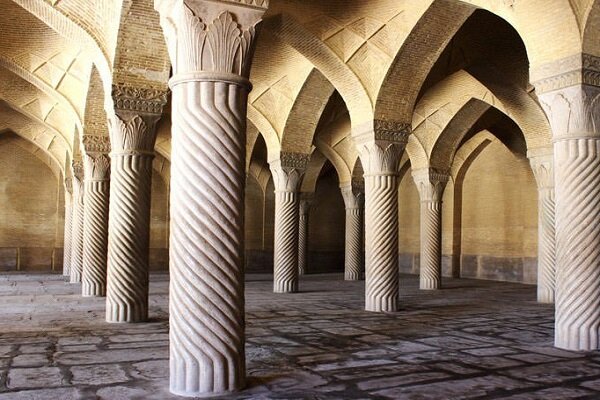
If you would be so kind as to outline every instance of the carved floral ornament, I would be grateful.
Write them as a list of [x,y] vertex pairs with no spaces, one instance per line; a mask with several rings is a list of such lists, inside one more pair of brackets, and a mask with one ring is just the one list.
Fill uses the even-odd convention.
[[72,162],[73,177],[78,180],[80,181],[83,177],[84,173],[84,165],[82,160],[76,160]]
[[137,113],[157,114],[161,115],[164,107],[167,102],[167,92],[163,90],[148,88],[139,88],[120,85],[112,85],[112,93],[111,93],[115,109],[122,111],[129,111]]
[[65,189],[67,192],[72,194],[73,187],[72,178],[66,178],[64,181]]
[[86,180],[102,180],[104,181],[109,179],[110,169],[110,158],[105,154],[96,154],[90,155],[84,157],[85,167],[85,175]]
[[432,201],[437,202],[441,201],[444,190],[449,179],[449,172],[437,170],[433,168],[424,169],[413,171],[412,175],[421,197],[421,201]]
[[570,87],[576,85],[581,85],[600,86],[600,57],[588,54],[579,54],[537,67],[531,72],[533,84],[537,93],[545,93]]
[[310,158],[310,155],[299,153],[284,153],[286,152],[280,154],[280,159],[270,162],[270,167],[273,177],[276,191],[297,191],[300,185]]
[[555,138],[574,136],[598,136],[600,133],[600,87],[584,85],[576,85],[562,90],[543,94],[539,96],[540,102],[548,117]]
[[361,209],[364,205],[364,187],[362,191],[356,191],[352,184],[341,187],[342,196],[344,200],[345,208],[348,209]]
[[[126,121],[122,120],[119,116],[116,115],[108,121],[110,121],[110,129],[113,154],[118,154],[122,152],[133,152],[154,154],[155,132],[154,126],[151,126],[139,115],[134,115],[130,120]],[[152,125],[156,118],[151,118]]]
[[548,156],[532,157],[530,160],[531,167],[539,189],[554,189],[554,180],[553,159],[552,154]]
[[90,154],[91,153],[110,153],[110,138],[107,136],[85,135],[82,138],[82,144],[84,149],[86,153]]
[[[182,74],[204,72],[220,73],[245,77],[249,77],[250,60],[252,55],[254,38],[256,33],[255,26],[260,22],[260,18],[268,6],[268,2],[263,0],[226,1],[216,5],[212,1],[212,8],[217,7],[224,9],[208,23],[199,15],[194,12],[188,3],[211,3],[206,1],[186,2],[176,2],[163,0],[155,3],[161,15],[161,25],[166,36],[168,48],[173,65],[175,75]],[[256,11],[236,10],[240,6],[256,8]],[[247,24],[242,24],[239,17],[245,17]],[[227,4],[235,5],[227,8]]]

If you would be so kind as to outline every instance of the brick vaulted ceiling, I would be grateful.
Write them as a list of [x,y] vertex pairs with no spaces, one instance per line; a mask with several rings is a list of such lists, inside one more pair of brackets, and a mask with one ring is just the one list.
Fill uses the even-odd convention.
[[[263,136],[270,159],[276,158],[280,151],[309,153],[318,149],[336,168],[340,179],[350,179],[358,155],[348,137],[353,128],[368,126],[375,119],[389,119],[412,124],[417,134],[409,147],[417,154],[432,152],[439,135],[472,98],[502,112],[517,123],[526,136],[529,146],[544,146],[549,140],[548,130],[532,128],[546,125],[533,90],[517,81],[500,85],[466,59],[463,69],[436,78],[438,82],[421,93],[424,83],[463,25],[480,10],[490,13],[501,24],[514,29],[524,44],[531,73],[539,75],[546,64],[586,51],[596,53],[595,44],[585,45],[586,37],[594,34],[599,6],[594,0],[381,0],[359,1],[337,0],[272,0],[257,46],[251,77],[254,87],[249,99],[249,155],[259,134]],[[64,163],[77,156],[79,135],[106,129],[104,112],[105,93],[114,84],[166,90],[170,68],[166,48],[152,0],[0,0],[0,114],[2,126],[28,138]],[[168,161],[170,150],[170,128],[167,122],[159,126],[158,151]],[[447,96],[457,85],[461,85],[460,96]]]

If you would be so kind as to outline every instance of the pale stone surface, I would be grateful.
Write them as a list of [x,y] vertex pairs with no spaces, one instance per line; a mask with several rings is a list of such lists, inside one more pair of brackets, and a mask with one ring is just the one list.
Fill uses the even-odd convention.
[[537,277],[538,301],[544,303],[554,303],[555,297],[556,263],[556,243],[555,220],[555,201],[554,178],[553,160],[552,149],[550,149],[549,154],[541,155],[534,155],[530,156],[531,165],[538,184],[538,270]]
[[409,130],[406,126],[396,127],[390,127],[377,123],[374,134],[377,140],[373,141],[372,133],[368,132],[360,136],[353,137],[358,146],[365,175],[365,276],[366,283],[365,310],[379,312],[393,312],[398,310],[399,294],[398,241],[398,199],[397,180],[400,159],[405,146]]
[[419,192],[421,204],[420,221],[420,243],[421,247],[420,256],[420,288],[424,290],[431,290],[440,289],[442,284],[441,280],[442,274],[442,259],[441,255],[442,247],[442,200],[443,194],[448,178],[448,174],[444,172],[434,170],[429,168],[427,169],[412,171],[413,178]]
[[73,188],[73,196],[72,208],[73,212],[72,223],[71,248],[70,269],[70,283],[80,283],[83,269],[83,236],[84,214],[84,186],[83,182],[84,176],[84,166],[82,161],[73,161],[73,178],[72,182]]
[[346,216],[345,225],[345,261],[344,276],[345,280],[358,280],[362,278],[363,228],[364,190],[364,188],[354,188],[352,184],[340,188],[344,199]]
[[106,320],[110,322],[140,322],[147,320],[148,296],[150,213],[150,205],[153,151],[156,137],[155,127],[166,100],[165,92],[124,87],[114,87],[113,94],[115,105],[115,113],[110,117],[111,159],[111,171],[108,250]]
[[64,237],[63,264],[63,275],[70,278],[71,258],[72,252],[71,248],[72,242],[73,214],[73,208],[72,204],[73,194],[72,178],[65,179],[65,214]]
[[600,124],[600,114],[597,101],[600,96],[600,88],[586,85],[577,85],[545,94],[541,99],[552,126],[554,141],[554,167],[556,230],[556,332],[555,343],[557,347],[572,350],[592,350],[600,348],[600,262],[600,226],[597,222],[600,217],[600,203],[596,200],[600,194],[600,142],[598,128]]
[[173,77],[170,82],[173,106],[171,187],[170,278],[170,391],[181,396],[203,396],[240,390],[245,384],[244,255],[244,205],[246,122],[247,97],[251,86],[248,80],[254,45],[255,29],[268,5],[237,2],[224,3],[195,0],[177,2],[170,0],[156,0],[155,7],[159,12],[173,67]]
[[[108,156],[108,140],[106,136],[103,143],[105,147],[103,152],[90,151],[84,156],[85,170],[85,177],[84,181],[85,189],[84,213],[83,254],[82,296],[97,296],[102,297],[106,295],[106,280],[108,237],[109,194],[110,186],[110,160]],[[89,146],[88,150],[97,150]]]
[[275,217],[274,268],[274,277],[273,290],[277,293],[292,293],[298,291],[298,265],[299,195],[298,191],[308,162],[308,156],[297,154],[282,154],[280,159],[270,162],[270,167],[273,177],[275,189]]

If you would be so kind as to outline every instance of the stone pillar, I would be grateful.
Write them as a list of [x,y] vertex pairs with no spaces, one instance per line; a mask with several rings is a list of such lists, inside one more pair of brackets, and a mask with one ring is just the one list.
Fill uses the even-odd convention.
[[[595,82],[592,78],[600,73],[600,58],[593,57],[588,60],[585,56],[560,62],[561,69],[570,64],[581,69],[564,73],[559,80],[554,78],[536,84],[536,89],[543,93],[539,97],[549,117],[553,133],[554,151],[555,208],[556,235],[556,294],[555,343],[557,347],[572,350],[595,350],[600,348],[600,226],[600,136],[600,87],[594,86]],[[570,82],[571,86],[561,87]]]
[[361,280],[361,274],[363,242],[362,236],[363,232],[364,185],[353,183],[341,186],[341,191],[345,205],[345,269],[344,277],[346,281]]
[[302,193],[300,197],[299,211],[298,256],[298,275],[305,275],[307,272],[308,244],[309,214],[313,199],[312,194]]
[[165,34],[173,67],[172,90],[172,134],[170,255],[170,390],[179,396],[208,396],[239,390],[245,385],[244,258],[244,198],[247,95],[251,87],[248,78],[256,26],[266,9],[267,1],[226,2],[197,0],[155,0],[155,6],[161,15],[161,25]]
[[365,310],[377,312],[392,312],[398,310],[399,294],[398,239],[398,179],[399,163],[407,141],[410,130],[409,125],[377,120],[374,125],[374,132],[354,136],[364,170],[365,188],[365,250],[366,254],[365,267]]
[[444,172],[436,171],[430,168],[412,171],[413,178],[419,192],[421,204],[420,205],[420,289],[425,290],[433,290],[441,288],[441,284],[442,268],[441,264],[442,232],[442,199],[444,190],[448,180],[448,174]]
[[63,276],[70,277],[70,273],[72,249],[72,240],[73,218],[73,209],[72,205],[73,193],[73,187],[72,178],[66,178],[64,182],[65,186],[65,216],[63,257]]
[[115,323],[146,321],[148,316],[149,271],[148,271],[152,166],[156,134],[155,127],[166,101],[166,92],[119,86],[114,86],[112,95],[116,112],[109,117],[109,126],[111,145],[111,170],[107,281],[107,296],[106,321]]
[[107,256],[108,246],[108,224],[110,177],[110,159],[108,155],[110,148],[109,136],[83,136],[83,145],[86,153],[84,157],[85,169],[85,210],[84,221],[82,295],[86,297],[95,296],[101,297],[106,295]]
[[280,159],[270,163],[270,168],[273,174],[275,190],[274,263],[274,293],[292,293],[298,291],[298,258],[299,224],[298,220],[299,208],[299,195],[298,191],[309,159],[308,155],[292,153],[281,153]]
[[73,188],[73,195],[72,208],[73,212],[72,223],[70,277],[70,283],[80,283],[82,278],[83,264],[83,252],[84,196],[84,187],[83,183],[84,175],[84,170],[83,161],[78,160],[72,162],[73,170],[73,178],[72,182]]
[[554,181],[553,158],[552,149],[549,149],[548,154],[542,155],[533,155],[531,150],[529,156],[533,172],[537,182],[538,190],[538,259],[537,282],[537,300],[541,303],[554,303],[555,299],[556,252],[555,221],[555,198]]

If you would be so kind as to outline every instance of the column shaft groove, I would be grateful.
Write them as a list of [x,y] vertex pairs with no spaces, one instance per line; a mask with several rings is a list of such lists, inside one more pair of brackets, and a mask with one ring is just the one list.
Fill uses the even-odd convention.
[[245,134],[245,105],[248,89],[230,83],[192,81],[173,86],[173,127],[171,183],[170,316],[170,384],[172,392],[188,396],[214,392],[227,392],[242,388],[245,380],[244,330],[244,306],[243,229],[245,166],[244,158]]
[[423,201],[421,204],[421,244],[420,270],[420,289],[426,290],[441,289],[441,202],[435,201]]
[[362,218],[362,210],[358,208],[346,208],[345,213],[345,272],[344,274],[345,280],[361,280],[362,249],[362,227],[363,223]]
[[275,227],[274,258],[274,293],[290,293],[297,292],[298,288],[298,240],[299,236],[298,229],[298,220],[299,196],[297,192],[289,191],[276,191],[275,198]]
[[[110,187],[109,236],[108,259],[106,320],[110,322],[142,322],[148,319],[148,264],[152,163],[153,156],[141,153],[123,153],[111,154],[111,165],[112,175]],[[139,134],[150,134],[145,132]]]
[[110,161],[107,155],[95,155],[86,157],[85,202],[84,231],[84,241],[83,260],[84,264],[82,280],[82,296],[106,296],[108,238],[109,195],[110,187],[109,175],[110,167]]
[[367,264],[366,273],[366,303],[365,307],[367,311],[384,312],[397,311],[399,299],[398,243],[398,210],[397,175],[373,175],[365,175],[365,219],[366,259]]
[[83,254],[84,210],[84,189],[82,179],[74,178],[73,181],[73,210],[71,250],[70,283],[80,283],[82,278],[83,264]]
[[557,272],[556,281],[556,336],[555,343],[557,347],[575,350],[591,350],[599,348],[600,306],[600,223],[600,140],[594,138],[561,140],[555,143],[556,215]]

